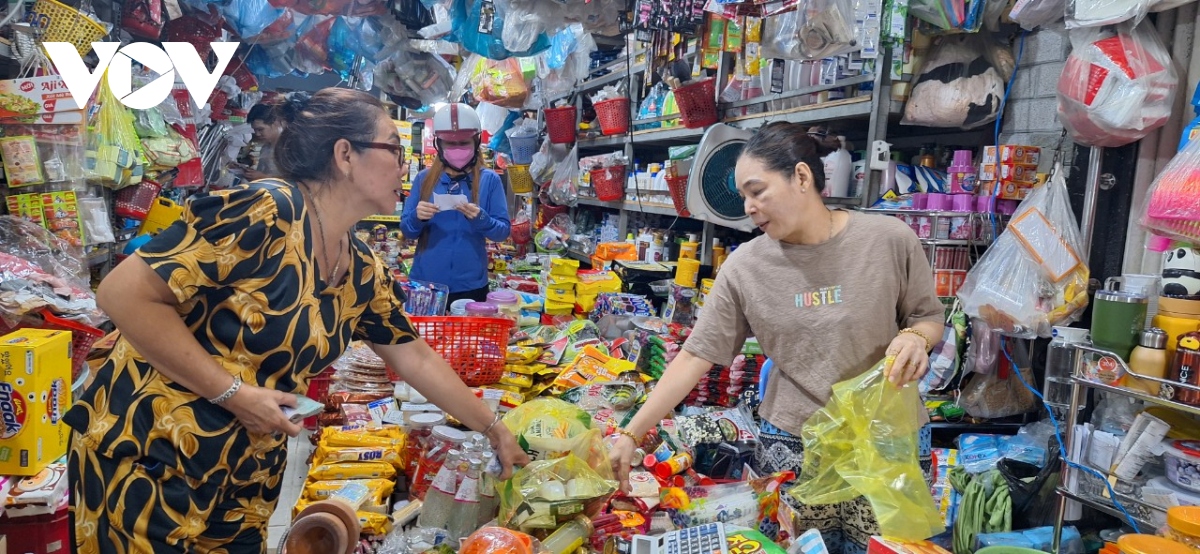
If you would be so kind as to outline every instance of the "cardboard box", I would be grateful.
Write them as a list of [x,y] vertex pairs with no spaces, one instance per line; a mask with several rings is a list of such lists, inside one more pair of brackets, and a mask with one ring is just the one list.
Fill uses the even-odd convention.
[[867,554],[951,554],[950,552],[928,541],[903,541],[892,539],[887,539],[875,536],[870,539],[867,549]]
[[[65,112],[79,112],[81,109],[68,90],[64,81],[59,75],[7,80],[0,80],[0,119],[17,118],[25,118],[41,114],[51,114]],[[76,115],[82,120],[82,112]]]
[[34,476],[67,452],[69,429],[61,420],[70,402],[70,393],[72,342],[70,332],[38,329],[22,329],[0,338],[0,446],[0,475]]
[[1011,164],[1038,165],[1040,162],[1040,147],[1021,145],[1001,145],[998,150],[996,146],[985,146],[982,161],[983,164]]
[[1010,182],[998,182],[994,184],[994,194],[998,199],[1013,200],[1022,200],[1027,197],[1034,187],[1032,185]]
[[22,479],[15,485],[6,501],[5,514],[11,517],[21,517],[45,515],[52,515],[68,506],[68,479],[65,459],[60,459],[52,463],[35,475]]

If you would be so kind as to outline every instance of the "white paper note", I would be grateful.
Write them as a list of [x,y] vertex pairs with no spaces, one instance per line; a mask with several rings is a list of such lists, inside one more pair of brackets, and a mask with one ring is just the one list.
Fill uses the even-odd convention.
[[468,203],[468,199],[466,195],[458,194],[449,195],[435,194],[433,197],[433,203],[437,206],[440,211],[454,210],[460,205]]

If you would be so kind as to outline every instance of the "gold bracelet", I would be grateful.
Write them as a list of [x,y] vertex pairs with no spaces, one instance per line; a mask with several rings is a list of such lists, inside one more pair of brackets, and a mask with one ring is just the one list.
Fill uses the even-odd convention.
[[622,435],[631,439],[634,443],[636,445],[640,444],[641,440],[635,435],[629,431],[623,428],[619,427],[615,430],[617,434]]
[[925,349],[926,352],[929,352],[933,346],[932,340],[922,332],[913,328],[906,328],[899,331],[898,335],[901,334],[913,334],[923,339],[926,344]]

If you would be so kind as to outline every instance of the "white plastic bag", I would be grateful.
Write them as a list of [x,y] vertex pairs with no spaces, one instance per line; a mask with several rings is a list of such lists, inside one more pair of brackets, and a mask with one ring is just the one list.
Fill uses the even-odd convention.
[[983,320],[993,329],[1007,335],[1023,338],[1050,337],[1053,326],[1068,325],[1077,320],[1087,305],[1089,271],[1061,168],[1056,165],[1048,183],[1035,189],[1021,204],[1005,230],[969,273],[958,293],[964,310],[970,317]]
[[1096,27],[1121,23],[1131,21],[1135,24],[1139,23],[1147,14],[1154,0],[1070,0],[1065,15],[1065,21],[1067,28],[1072,29],[1084,27]]
[[556,205],[574,207],[578,202],[578,188],[576,180],[579,174],[578,148],[576,145],[565,158],[556,165],[553,179],[548,192],[549,199]]
[[1014,66],[1011,51],[992,40],[975,34],[938,36],[921,70],[905,107],[902,124],[935,127],[955,127],[973,129],[993,122],[999,114],[1006,84]]
[[1090,146],[1117,147],[1138,141],[1166,122],[1170,116],[1178,86],[1178,77],[1171,58],[1152,26],[1124,23],[1114,27],[1078,29],[1070,33],[1073,50],[1066,62],[1058,84],[1058,116],[1076,143]]
[[1017,0],[1010,13],[1010,18],[1027,30],[1032,30],[1038,27],[1051,24],[1063,19],[1068,0]]

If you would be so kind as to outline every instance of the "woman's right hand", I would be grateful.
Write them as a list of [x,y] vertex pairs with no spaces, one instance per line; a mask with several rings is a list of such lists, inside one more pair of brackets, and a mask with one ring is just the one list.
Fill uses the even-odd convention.
[[283,433],[293,438],[301,432],[301,427],[293,423],[284,415],[281,406],[296,407],[296,400],[293,395],[272,389],[243,384],[238,391],[221,405],[236,416],[252,435],[273,435]]
[[631,438],[623,434],[618,434],[611,446],[609,452],[609,459],[613,472],[616,476],[622,493],[630,493],[629,477],[630,469],[632,465],[634,454],[637,446]]
[[439,208],[433,203],[425,201],[420,201],[417,206],[416,213],[418,220],[427,221],[439,212]]

